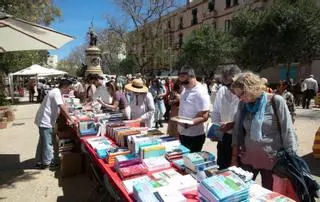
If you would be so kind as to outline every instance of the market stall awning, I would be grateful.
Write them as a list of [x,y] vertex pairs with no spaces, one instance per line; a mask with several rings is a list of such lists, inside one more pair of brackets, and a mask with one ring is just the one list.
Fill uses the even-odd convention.
[[31,50],[48,50],[57,49],[74,39],[72,37],[67,35],[56,31],[50,28],[46,27],[19,19],[5,13],[0,12],[0,52],[18,51]]
[[35,75],[44,77],[47,76],[55,76],[64,75],[68,73],[66,72],[54,69],[42,67],[42,66],[35,64],[27,68],[21,70],[12,74],[14,76],[30,76]]

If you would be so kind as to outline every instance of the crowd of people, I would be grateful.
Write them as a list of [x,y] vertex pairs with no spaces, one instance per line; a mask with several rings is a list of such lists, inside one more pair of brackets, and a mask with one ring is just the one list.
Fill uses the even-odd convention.
[[[268,87],[267,80],[251,72],[243,72],[236,66],[225,67],[221,70],[219,80],[212,80],[208,82],[197,79],[195,72],[192,68],[185,66],[180,71],[177,79],[168,79],[164,80],[157,78],[146,81],[140,74],[134,78],[128,77],[125,85],[114,78],[107,80],[99,75],[88,75],[84,84],[77,80],[61,80],[60,85],[47,93],[37,113],[35,122],[39,128],[40,135],[36,158],[38,167],[45,167],[55,163],[53,159],[51,139],[54,126],[59,110],[64,113],[71,123],[73,122],[63,104],[62,94],[70,94],[81,99],[85,105],[90,105],[94,102],[99,103],[102,109],[121,111],[126,119],[137,120],[147,127],[152,128],[162,128],[164,121],[168,121],[167,133],[179,139],[181,143],[193,152],[201,151],[206,139],[206,124],[211,117],[211,122],[219,125],[219,132],[223,134],[222,139],[211,138],[212,141],[217,141],[217,163],[220,169],[224,169],[232,165],[238,165],[254,173],[254,179],[259,172],[262,177],[262,186],[272,190],[272,168],[276,161],[276,153],[281,147],[291,151],[297,151],[297,140],[294,126],[295,116],[295,107],[298,96],[289,82],[281,82],[278,89],[272,90]],[[309,108],[310,100],[318,89],[312,75],[300,85],[304,96],[300,96],[304,107]],[[191,124],[180,123],[169,119],[176,116],[185,117],[191,120]]]

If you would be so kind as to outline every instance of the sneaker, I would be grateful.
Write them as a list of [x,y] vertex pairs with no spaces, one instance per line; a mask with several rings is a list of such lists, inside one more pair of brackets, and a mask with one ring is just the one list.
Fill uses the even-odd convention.
[[42,167],[42,163],[36,163],[35,167],[36,169],[40,169]]
[[52,161],[49,165],[49,168],[52,169],[56,169],[60,167],[60,164],[53,162]]
[[50,166],[45,164],[44,164],[43,163],[39,169],[45,170],[46,169]]

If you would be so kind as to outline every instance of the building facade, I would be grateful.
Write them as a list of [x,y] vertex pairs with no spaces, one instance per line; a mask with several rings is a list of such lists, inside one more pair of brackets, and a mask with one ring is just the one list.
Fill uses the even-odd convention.
[[49,57],[48,55],[47,61],[47,65],[52,68],[56,68],[58,63],[58,56],[56,55],[50,55]]
[[[151,71],[162,71],[167,70],[171,72],[175,59],[183,43],[193,30],[199,29],[202,25],[211,25],[216,29],[220,31],[226,31],[230,29],[233,16],[238,10],[246,6],[251,8],[260,10],[271,6],[274,0],[186,0],[185,5],[173,11],[159,20],[148,24],[148,27],[154,27],[160,23],[160,32],[158,36],[160,46],[157,50],[162,54],[160,58],[153,57],[153,61],[148,58],[150,44],[148,40],[141,40],[135,44],[133,51],[138,52],[139,58],[141,60],[150,60],[146,68]],[[314,74],[317,79],[320,80],[319,68],[320,60],[316,60],[307,65],[293,64],[292,73],[295,81],[306,77],[310,74]],[[268,78],[271,83],[278,83],[283,77],[285,68],[280,66],[266,69],[261,72],[261,76]],[[147,34],[151,30],[146,31],[142,34]],[[320,0],[316,0],[319,6],[320,6]]]

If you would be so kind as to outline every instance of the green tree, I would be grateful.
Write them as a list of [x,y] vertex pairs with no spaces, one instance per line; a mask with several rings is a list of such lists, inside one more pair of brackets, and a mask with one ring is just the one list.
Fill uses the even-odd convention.
[[232,41],[228,32],[217,32],[212,26],[206,25],[195,31],[190,35],[182,46],[182,49],[178,56],[176,67],[179,67],[186,64],[191,66],[197,70],[204,74],[214,71],[216,67],[220,64],[225,62],[231,55],[232,51]]
[[164,27],[167,26],[167,22],[163,20],[163,17],[179,6],[182,2],[178,0],[126,0],[113,0],[113,2],[117,4],[125,17],[123,21],[110,17],[107,18],[107,22],[110,30],[114,31],[125,46],[132,60],[138,67],[138,71],[143,72],[147,71],[147,68],[153,68],[157,65],[161,65],[164,59],[161,52],[168,48],[161,46],[159,49],[159,43],[166,39],[168,33],[164,33]]
[[128,57],[129,58],[126,58],[120,62],[118,69],[118,73],[122,75],[130,74],[134,74],[137,73],[138,67],[137,68],[136,64],[132,58]]
[[308,62],[316,57],[320,55],[320,11],[314,1],[294,0],[278,0],[268,9],[261,11],[246,9],[236,15],[233,19],[232,24],[231,33],[235,39],[237,49],[234,55],[236,62],[246,68],[256,71],[260,71],[265,68],[275,66],[280,63],[286,64],[289,70],[291,62],[299,62],[303,63]]
[[[52,22],[57,18],[61,16],[61,10],[54,4],[53,0],[32,0],[34,1],[26,0],[0,0],[0,11],[7,13],[19,18],[29,21],[37,23],[48,26]],[[7,73],[16,71],[27,67],[35,63],[41,64],[45,64],[47,60],[48,51],[44,50],[38,51],[26,51],[16,52],[0,53],[0,71]]]

